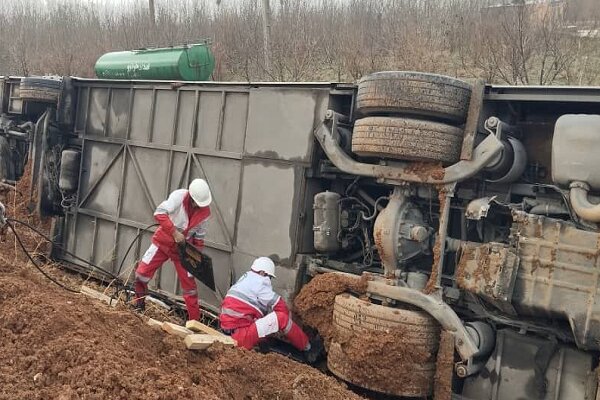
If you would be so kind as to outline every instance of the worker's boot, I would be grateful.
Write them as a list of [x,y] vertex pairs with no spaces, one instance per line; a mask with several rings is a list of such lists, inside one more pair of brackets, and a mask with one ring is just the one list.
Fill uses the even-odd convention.
[[136,279],[134,283],[134,288],[135,296],[133,306],[134,310],[141,313],[145,312],[145,297],[147,294],[147,284]]
[[139,299],[137,299],[134,304],[133,307],[136,312],[143,313],[145,310],[145,299],[143,298]]
[[309,348],[304,351],[304,356],[308,364],[314,364],[319,359],[324,347],[322,339],[318,335],[309,341]]

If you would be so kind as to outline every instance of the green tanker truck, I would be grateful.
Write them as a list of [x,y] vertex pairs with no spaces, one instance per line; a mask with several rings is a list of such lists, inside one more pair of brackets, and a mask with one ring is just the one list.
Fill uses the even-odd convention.
[[214,69],[215,60],[208,43],[202,43],[172,47],[110,52],[103,55],[96,61],[95,72],[98,78],[105,79],[131,79],[154,80],[199,81],[209,80]]

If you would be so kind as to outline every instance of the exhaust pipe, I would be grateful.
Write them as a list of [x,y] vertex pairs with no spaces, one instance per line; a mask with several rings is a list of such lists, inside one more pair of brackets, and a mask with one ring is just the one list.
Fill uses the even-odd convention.
[[570,186],[570,199],[572,208],[579,217],[587,221],[594,222],[600,222],[600,204],[594,204],[589,201],[588,194],[590,187],[587,183],[581,182],[573,182]]

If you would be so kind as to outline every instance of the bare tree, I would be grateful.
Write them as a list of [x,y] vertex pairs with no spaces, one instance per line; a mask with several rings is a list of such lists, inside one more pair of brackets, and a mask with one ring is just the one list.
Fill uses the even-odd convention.
[[155,4],[154,0],[148,0],[149,19],[152,26],[155,27],[156,25],[156,21]]
[[538,6],[486,7],[488,0],[447,0],[427,1],[393,0],[348,0],[344,2],[325,0],[297,0],[225,2],[218,0],[129,0],[127,12],[110,2],[103,4],[73,0],[54,0],[43,6],[36,0],[4,0],[0,12],[0,74],[44,74],[49,73],[93,76],[96,59],[106,51],[192,43],[205,38],[211,39],[216,60],[215,78],[226,80],[325,80],[352,81],[374,71],[393,69],[426,71],[453,75],[464,78],[482,77],[491,82],[519,84],[600,84],[600,39],[597,0],[570,0],[564,12]]

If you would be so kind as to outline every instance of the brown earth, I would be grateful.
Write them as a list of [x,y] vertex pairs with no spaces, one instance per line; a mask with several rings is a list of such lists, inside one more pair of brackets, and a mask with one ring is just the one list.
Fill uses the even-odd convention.
[[[70,293],[51,283],[33,268],[16,245],[13,234],[8,232],[0,247],[0,399],[57,399],[61,400],[92,399],[234,399],[360,399],[340,382],[308,366],[297,363],[283,356],[222,347],[218,345],[205,352],[187,351],[182,341],[146,324],[143,318],[122,307],[113,308],[79,294]],[[9,215],[47,229],[48,225],[26,209],[28,195],[26,191],[16,196],[11,192],[0,194],[1,199],[7,206]],[[42,265],[43,269],[66,286],[76,289],[83,279],[66,274],[56,266]],[[36,235],[16,227],[28,249],[40,253],[44,245]]]
[[309,326],[317,330],[323,339],[327,349],[334,334],[333,323],[332,323],[335,298],[339,294],[350,291],[360,294],[365,293],[368,280],[367,276],[358,277],[333,273],[317,275],[306,285],[302,289],[295,299],[294,304],[294,309],[304,324]]
[[188,352],[181,341],[145,324],[140,318],[125,310],[115,310],[80,295],[72,294],[41,281],[38,275],[26,268],[2,264],[0,278],[0,353],[3,361],[0,365],[0,399],[175,399],[179,398],[202,399],[303,399],[308,398],[359,399],[357,395],[350,392],[334,379],[326,376],[314,369],[275,354],[264,355],[239,349],[215,348],[205,353]]

